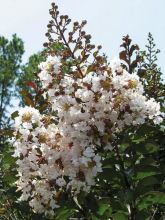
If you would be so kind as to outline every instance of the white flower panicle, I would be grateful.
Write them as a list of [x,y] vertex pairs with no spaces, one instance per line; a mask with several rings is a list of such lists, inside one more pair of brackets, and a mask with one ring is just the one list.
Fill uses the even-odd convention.
[[70,191],[73,195],[77,194],[81,191],[89,191],[91,186],[95,184],[95,178],[98,173],[102,171],[101,158],[97,152],[97,148],[103,151],[113,149],[113,140],[117,134],[123,130],[126,126],[143,124],[147,120],[153,120],[155,124],[160,123],[161,121],[160,105],[153,99],[147,99],[143,94],[143,87],[137,74],[130,74],[120,66],[120,60],[115,60],[111,62],[111,73],[106,71],[85,73],[82,78],[76,78],[71,75],[62,73],[61,66],[60,57],[55,57],[49,56],[46,61],[41,63],[39,77],[45,90],[53,112],[56,112],[58,120],[55,124],[55,116],[45,115],[41,115],[37,109],[30,107],[25,107],[19,110],[19,115],[15,120],[15,134],[14,143],[15,151],[14,156],[20,158],[17,160],[19,180],[17,182],[18,190],[23,191],[20,200],[27,200],[35,212],[42,213],[42,212],[54,214],[54,209],[60,206],[57,204],[61,194],[64,190]]

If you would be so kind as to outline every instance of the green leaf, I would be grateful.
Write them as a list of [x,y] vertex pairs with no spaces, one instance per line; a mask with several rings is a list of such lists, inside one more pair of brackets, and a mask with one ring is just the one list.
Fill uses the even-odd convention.
[[88,196],[87,194],[86,200],[86,204],[87,206],[92,212],[96,213],[98,209],[98,202],[96,198],[91,194],[89,194]]
[[141,143],[139,144],[134,146],[134,148],[136,152],[144,155],[149,154],[151,154],[158,151],[159,149],[158,145],[153,143],[147,143],[145,144]]
[[64,46],[63,44],[59,42],[55,42],[54,44],[53,42],[52,49],[57,52],[58,52],[66,48]]
[[138,180],[142,179],[146,177],[156,175],[154,174],[159,174],[160,172],[160,170],[156,167],[154,166],[142,165],[141,164],[135,167],[135,179]]
[[18,111],[16,111],[11,114],[11,118],[14,120],[18,115]]
[[91,217],[92,219],[90,220],[99,220],[101,219],[97,217],[92,215]]
[[3,160],[3,169],[7,170],[8,169],[12,166],[12,168],[15,164],[16,159],[13,157],[7,152],[8,153],[5,153],[2,162]]
[[120,212],[116,213],[112,215],[113,219],[114,220],[128,220],[128,216],[124,213],[123,213]]
[[135,220],[147,220],[151,219],[150,216],[151,213],[146,211],[147,210],[144,211],[143,209],[142,211],[138,211],[138,212],[135,217]]
[[57,216],[55,219],[58,220],[68,220],[69,217],[71,217],[73,210],[63,207],[61,208],[56,212]]
[[153,175],[155,176],[150,176],[143,178],[145,179],[140,180],[137,186],[138,187],[136,188],[141,187],[152,185],[159,184],[160,183],[159,176],[161,175]]
[[154,204],[161,204],[165,205],[165,194],[164,192],[154,191],[149,193],[148,193],[141,197],[137,204],[140,211],[141,210],[146,209],[148,207]]
[[145,143],[145,148],[147,153],[152,153],[157,151],[158,150],[158,146],[155,144],[151,143],[147,143],[146,145]]
[[14,186],[15,184],[16,179],[14,175],[11,175],[11,173],[5,173],[3,180],[3,181],[7,183],[11,186]]
[[138,144],[145,141],[146,137],[144,136],[142,137],[134,137],[132,140],[132,142]]
[[144,69],[139,69],[138,72],[139,77],[143,77],[144,78],[146,74],[146,70]]
[[147,157],[143,157],[140,161],[140,164],[137,166],[154,166],[155,167],[156,166],[156,162],[152,156],[147,155]]
[[125,151],[129,146],[130,148],[130,143],[123,143],[120,145],[120,149],[123,151]]
[[101,216],[104,214],[107,209],[110,209],[110,206],[109,201],[105,200],[100,200],[98,203],[98,207],[99,205],[97,213]]

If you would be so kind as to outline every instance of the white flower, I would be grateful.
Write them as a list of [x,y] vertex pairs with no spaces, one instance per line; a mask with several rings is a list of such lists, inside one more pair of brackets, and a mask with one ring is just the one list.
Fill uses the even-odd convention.
[[118,70],[121,66],[121,60],[117,58],[113,58],[115,59],[110,60],[110,66],[114,72],[115,71]]
[[92,148],[91,147],[87,147],[84,152],[83,151],[84,156],[88,157],[92,157],[96,155],[95,154]]
[[59,178],[56,180],[56,184],[61,187],[65,186],[66,184],[65,180],[63,178]]
[[42,62],[39,66],[40,69],[43,70],[47,71],[48,72],[53,72],[57,74],[58,74],[61,63],[60,65],[60,57],[52,56],[48,56],[45,62]]
[[144,124],[147,118],[157,124],[161,123],[163,116],[160,111],[160,104],[153,99],[148,99],[143,93],[143,86],[137,74],[130,74],[120,66],[121,61],[117,59],[111,61],[110,66],[113,74],[109,75],[106,71],[85,73],[83,78],[76,79],[70,75],[61,76],[60,69],[61,64],[60,57],[49,56],[46,60],[39,65],[41,71],[39,74],[42,86],[46,91],[44,95],[49,104],[49,108],[46,114],[41,114],[37,109],[26,106],[18,111],[18,115],[15,119],[15,136],[12,140],[15,151],[13,156],[18,158],[17,162],[18,180],[16,183],[18,188],[23,193],[19,200],[28,200],[34,212],[43,213],[54,215],[54,209],[59,207],[57,203],[58,198],[59,188],[66,189],[75,195],[82,191],[89,192],[91,186],[95,184],[95,178],[99,172],[102,172],[101,158],[98,153],[98,149],[102,152],[113,149],[113,141],[119,132],[124,131],[125,126]]

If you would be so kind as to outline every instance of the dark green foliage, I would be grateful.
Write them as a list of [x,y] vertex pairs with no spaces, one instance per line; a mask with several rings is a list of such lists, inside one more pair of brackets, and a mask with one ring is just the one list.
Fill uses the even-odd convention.
[[4,140],[4,135],[2,130],[9,125],[9,118],[7,114],[9,106],[13,105],[12,104],[12,100],[16,94],[15,91],[15,81],[17,77],[18,77],[20,73],[21,61],[22,56],[24,52],[24,48],[22,40],[15,35],[13,35],[11,40],[10,41],[5,38],[1,36],[0,39],[0,141],[1,145]]
[[[15,160],[11,156],[11,150],[9,144],[7,144],[7,138],[11,136],[12,132],[11,127],[10,129],[11,124],[9,112],[8,112],[12,105],[16,96],[15,85],[16,81],[20,74],[21,70],[21,62],[22,56],[24,52],[24,46],[22,40],[15,35],[13,35],[10,41],[4,37],[0,36],[0,213],[3,214],[6,210],[10,201],[10,197],[15,197],[15,188],[12,187],[16,179],[15,174],[9,171],[15,167]],[[6,203],[7,207],[4,206]]]
[[[163,122],[161,126],[157,126],[147,123],[140,127],[127,129],[119,138],[117,143],[119,147],[116,146],[116,155],[118,159],[118,173],[123,175],[116,179],[116,174],[112,176],[110,182],[112,185],[114,176],[115,176],[115,187],[110,187],[112,193],[112,188],[115,188],[114,195],[115,199],[120,203],[124,204],[124,208],[128,203],[130,207],[130,212],[129,219],[163,219],[165,215],[165,190],[164,186],[165,166],[164,167],[165,161],[165,122]],[[159,50],[155,50],[155,45],[151,34],[149,32],[147,50],[139,53],[139,47],[136,45],[131,45],[131,39],[127,36],[123,38],[124,41],[122,46],[126,49],[120,53],[120,58],[124,60],[127,64],[125,67],[131,69],[131,72],[137,70],[145,87],[145,93],[150,97],[152,97],[161,102],[163,112],[165,86],[162,81],[160,69],[156,63]],[[115,165],[112,170],[116,172]],[[134,54],[130,51],[133,47]],[[132,69],[132,63],[136,64]],[[114,158],[114,154],[112,152],[112,160]],[[134,61],[132,61],[132,56],[134,55]],[[116,160],[112,165],[116,164]],[[122,185],[123,189],[120,189]]]

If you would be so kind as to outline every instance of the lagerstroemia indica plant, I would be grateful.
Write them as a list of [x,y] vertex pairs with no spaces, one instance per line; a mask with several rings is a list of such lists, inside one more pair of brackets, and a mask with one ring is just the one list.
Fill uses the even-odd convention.
[[[120,59],[111,60],[109,65],[106,57],[99,54],[100,46],[96,47],[89,42],[91,37],[83,30],[86,20],[81,23],[75,22],[71,33],[66,30],[71,21],[67,16],[60,16],[56,5],[52,3],[52,8],[50,12],[52,19],[48,25],[48,35],[49,42],[45,44],[46,48],[46,60],[39,65],[40,72],[38,74],[43,97],[48,104],[43,112],[36,106],[26,106],[18,110],[18,115],[15,119],[15,129],[13,141],[15,152],[13,156],[18,158],[17,162],[18,168],[18,179],[17,183],[18,189],[23,192],[19,200],[28,201],[34,212],[49,214],[53,215],[55,211],[59,206],[60,193],[66,192],[72,196],[75,196],[83,191],[88,193],[95,183],[98,173],[102,172],[102,161],[101,152],[107,152],[113,150],[116,136],[128,126],[137,126],[149,121],[158,125],[162,120],[160,110],[160,105],[153,99],[149,99],[144,95],[143,86],[136,72],[132,74],[123,69]],[[58,36],[55,40],[53,35]]]

